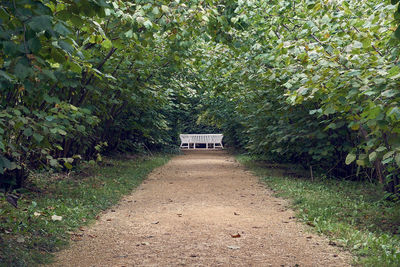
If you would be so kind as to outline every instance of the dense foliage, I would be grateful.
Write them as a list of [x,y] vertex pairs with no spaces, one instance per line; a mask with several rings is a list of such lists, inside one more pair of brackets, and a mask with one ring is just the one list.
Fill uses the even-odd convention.
[[225,45],[217,44],[212,47],[207,43],[198,48],[200,54],[207,54],[207,59],[201,58],[197,71],[209,89],[205,95],[208,109],[204,116],[222,127],[229,141],[272,160],[301,163],[306,167],[322,168],[326,173],[348,178],[359,177],[389,184],[387,190],[395,192],[399,181],[400,151],[400,112],[399,105],[400,95],[399,86],[400,68],[398,62],[400,43],[395,37],[398,14],[397,7],[388,2],[374,1],[300,1],[239,1],[230,22],[234,25],[230,30],[231,41]]
[[177,78],[173,82],[171,77],[179,70],[188,48],[192,45],[191,36],[197,35],[207,27],[208,17],[215,16],[210,5],[197,1],[187,1],[183,3],[167,1],[129,1],[79,0],[75,1],[35,0],[13,0],[0,2],[0,173],[3,177],[1,183],[21,185],[29,169],[44,168],[70,169],[82,160],[100,159],[102,152],[117,150],[130,151],[160,148],[176,143],[176,135],[181,129],[179,121],[193,111],[187,106],[191,96]]
[[69,1],[40,0],[15,0],[0,2],[0,172],[11,183],[21,183],[28,169],[47,168],[70,169],[81,160],[101,159],[101,153],[114,150],[125,151],[160,149],[177,142],[177,135],[182,132],[209,132],[222,129],[226,143],[275,161],[295,162],[310,168],[325,170],[326,174],[350,178],[359,177],[386,183],[389,191],[396,192],[399,181],[400,152],[399,63],[398,1],[345,1],[339,0],[249,1],[152,1],[148,0],[128,1],[83,0]]

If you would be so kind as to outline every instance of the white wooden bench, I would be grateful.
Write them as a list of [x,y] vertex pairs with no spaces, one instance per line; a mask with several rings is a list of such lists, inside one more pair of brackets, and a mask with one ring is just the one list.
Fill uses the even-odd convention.
[[190,148],[196,149],[196,144],[204,144],[206,145],[206,149],[212,148],[213,149],[219,148],[223,148],[222,142],[223,136],[223,134],[180,134],[181,143],[180,148],[192,149]]

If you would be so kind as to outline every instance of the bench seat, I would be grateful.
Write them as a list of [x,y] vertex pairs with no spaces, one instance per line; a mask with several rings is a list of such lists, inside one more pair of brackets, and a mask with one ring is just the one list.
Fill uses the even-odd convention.
[[206,149],[213,148],[211,149],[222,148],[223,150],[222,138],[223,140],[223,134],[180,134],[181,143],[180,148],[182,149],[186,148],[187,149],[196,149],[196,144],[204,144],[206,145]]

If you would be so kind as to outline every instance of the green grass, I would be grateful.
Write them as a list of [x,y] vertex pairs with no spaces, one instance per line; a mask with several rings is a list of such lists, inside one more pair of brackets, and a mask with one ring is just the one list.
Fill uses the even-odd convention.
[[304,222],[313,227],[316,231],[329,237],[337,246],[341,246],[350,251],[356,256],[355,264],[363,266],[400,266],[400,204],[386,201],[382,188],[377,185],[366,182],[356,182],[327,179],[316,179],[312,181],[306,178],[299,178],[280,176],[276,175],[277,171],[266,167],[263,163],[248,156],[240,155],[236,158],[262,179],[278,196],[290,199],[300,221]]
[[[151,170],[166,163],[170,156],[159,155],[151,158],[140,157],[135,159],[106,160],[103,166],[89,167],[90,175],[70,176],[63,175],[35,174],[30,182],[39,192],[35,193],[29,192],[22,194],[22,198],[18,202],[19,206],[17,210],[7,202],[3,196],[0,200],[0,266],[31,266],[50,262],[52,258],[51,252],[55,252],[66,246],[70,239],[70,232],[75,230],[79,227],[93,222],[99,213],[117,203],[123,195],[128,194],[131,190],[139,185]],[[52,221],[52,215],[63,216],[61,221]]]

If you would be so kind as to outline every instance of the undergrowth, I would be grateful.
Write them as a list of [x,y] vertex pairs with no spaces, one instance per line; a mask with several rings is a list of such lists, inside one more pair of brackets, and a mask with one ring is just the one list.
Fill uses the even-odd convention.
[[313,227],[319,233],[326,235],[332,240],[331,244],[343,247],[356,256],[356,265],[369,266],[400,266],[400,204],[385,200],[385,194],[379,185],[362,182],[357,182],[318,178],[313,181],[307,178],[302,178],[276,175],[277,171],[268,167],[250,156],[238,155],[237,159],[256,174],[279,196],[292,200],[292,206],[296,210],[298,219]]
[[149,158],[143,157],[105,160],[102,166],[96,166],[86,169],[89,173],[82,172],[81,175],[63,175],[35,174],[30,179],[30,184],[35,190],[23,193],[18,202],[18,208],[14,208],[6,201],[4,195],[0,200],[0,266],[29,266],[51,262],[52,253],[66,246],[71,238],[70,234],[79,227],[94,221],[97,215],[102,211],[117,203],[123,195],[127,194],[134,188],[138,186],[151,170],[166,163],[170,157],[163,155],[159,155]]

